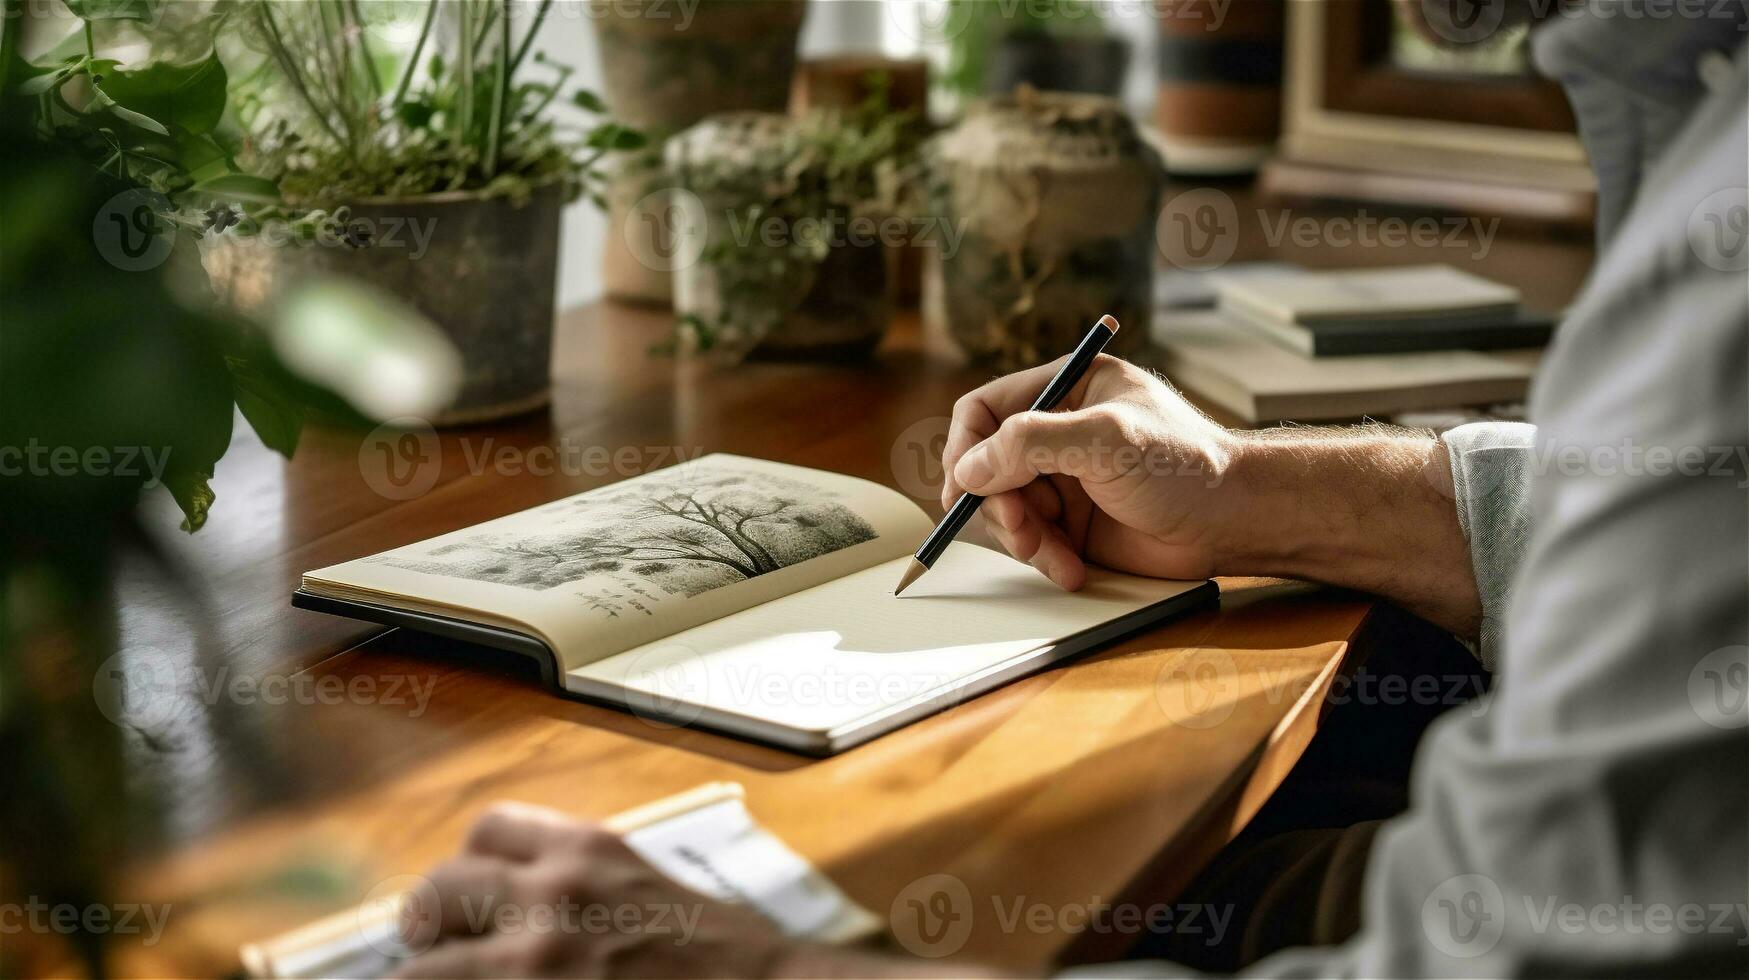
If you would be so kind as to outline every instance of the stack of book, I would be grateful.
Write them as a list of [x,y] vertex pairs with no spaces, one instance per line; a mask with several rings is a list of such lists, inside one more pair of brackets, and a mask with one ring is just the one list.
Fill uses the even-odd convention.
[[1524,309],[1516,289],[1447,266],[1432,265],[1373,270],[1315,271],[1279,267],[1212,276],[1210,309],[1166,308],[1157,315],[1153,337],[1164,355],[1164,369],[1173,380],[1247,422],[1328,420],[1520,401],[1525,397],[1532,372],[1554,328],[1554,317]]

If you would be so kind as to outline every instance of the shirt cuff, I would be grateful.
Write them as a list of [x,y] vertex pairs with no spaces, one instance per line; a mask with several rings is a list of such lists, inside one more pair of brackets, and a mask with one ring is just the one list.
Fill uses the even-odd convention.
[[1457,517],[1468,544],[1482,610],[1479,641],[1475,650],[1484,667],[1493,671],[1502,639],[1502,627],[1512,582],[1523,556],[1530,529],[1530,492],[1536,426],[1514,422],[1476,422],[1450,429],[1442,438],[1448,449]]

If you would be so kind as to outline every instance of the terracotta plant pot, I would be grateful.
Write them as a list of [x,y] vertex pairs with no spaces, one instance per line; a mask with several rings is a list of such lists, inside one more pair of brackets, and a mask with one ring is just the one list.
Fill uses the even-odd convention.
[[[891,319],[894,293],[889,252],[876,237],[852,235],[849,214],[791,214],[769,196],[790,176],[782,149],[797,124],[785,116],[763,113],[732,113],[712,117],[668,141],[668,173],[687,203],[688,219],[679,223],[679,253],[689,259],[675,268],[675,311],[699,348],[729,361],[754,352],[770,356],[840,356],[866,353],[879,343]],[[810,240],[830,243],[818,261],[798,260],[796,243]]]
[[342,233],[298,242],[284,224],[233,230],[205,241],[203,259],[217,296],[245,313],[262,311],[289,287],[310,275],[341,275],[368,282],[413,306],[439,326],[460,353],[465,372],[460,393],[450,408],[432,422],[438,425],[468,424],[543,408],[549,396],[562,191],[556,184],[539,189],[525,202],[461,191],[399,200],[368,199],[350,203]]
[[968,354],[1007,369],[1042,363],[1067,351],[1103,313],[1116,315],[1123,327],[1109,350],[1120,354],[1145,345],[1152,308],[1155,229],[1165,180],[1162,163],[1115,100],[1092,96],[1023,91],[1016,96],[974,105],[959,125],[935,138],[927,149],[931,214],[962,232],[954,249],[937,244],[926,267],[923,309],[927,328],[936,336],[946,335]]
[[606,97],[616,119],[653,137],[651,151],[623,159],[608,190],[610,228],[604,254],[604,287],[611,298],[667,306],[672,299],[671,269],[665,259],[674,246],[671,236],[674,216],[662,209],[661,140],[715,113],[744,110],[782,112],[789,99],[800,27],[807,8],[805,0],[701,0],[685,22],[680,5],[630,5],[609,0],[593,0],[590,11],[602,64]]

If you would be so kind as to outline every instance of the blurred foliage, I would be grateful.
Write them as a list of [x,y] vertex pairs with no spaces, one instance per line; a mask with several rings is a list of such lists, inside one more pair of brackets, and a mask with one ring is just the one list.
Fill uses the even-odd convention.
[[738,153],[670,161],[674,185],[701,196],[712,213],[721,205],[730,228],[758,229],[774,221],[787,232],[781,245],[773,247],[758,240],[738,241],[733,235],[708,242],[699,259],[714,271],[721,311],[712,321],[691,313],[678,319],[678,347],[705,352],[724,346],[748,349],[779,324],[809,289],[835,241],[843,241],[848,223],[861,217],[877,221],[906,211],[920,131],[916,112],[890,109],[890,78],[876,71],[869,79],[869,95],[851,110],[816,109],[789,124],[774,145],[754,148],[750,161]]
[[[607,120],[579,127],[560,122],[553,110],[556,101],[598,117],[606,109],[597,95],[583,88],[566,92],[573,69],[530,50],[551,8],[551,0],[535,5],[526,27],[512,24],[512,10],[530,8],[507,0],[465,0],[364,4],[354,0],[243,0],[232,13],[237,31],[225,54],[238,69],[238,113],[250,136],[249,167],[276,182],[290,202],[325,208],[363,197],[474,191],[526,198],[535,186],[562,180],[570,198],[586,192],[599,203],[597,188],[606,177],[595,168],[606,153],[643,146],[643,135]],[[391,27],[410,20],[418,25],[418,39],[410,55],[400,59],[380,49]],[[533,81],[520,78],[525,61],[541,67],[548,77]],[[450,52],[431,50],[439,30],[456,40]]]

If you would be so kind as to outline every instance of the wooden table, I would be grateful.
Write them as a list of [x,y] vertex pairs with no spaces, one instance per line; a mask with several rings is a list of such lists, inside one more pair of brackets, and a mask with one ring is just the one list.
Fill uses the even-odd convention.
[[[453,850],[471,819],[492,801],[514,797],[597,818],[713,779],[742,782],[753,814],[882,917],[909,885],[932,874],[957,877],[974,901],[972,930],[959,955],[1020,967],[1117,953],[1128,938],[1058,927],[1003,929],[992,903],[1047,908],[1052,923],[1127,897],[1169,896],[1245,823],[1289,769],[1315,730],[1322,698],[1372,609],[1368,599],[1274,581],[1224,580],[1222,604],[1074,663],[1024,680],[829,760],[817,761],[703,732],[662,728],[625,713],[555,698],[518,665],[422,638],[288,607],[300,572],[406,544],[668,464],[676,452],[731,451],[852,474],[930,496],[948,407],[985,374],[925,352],[914,317],[903,317],[873,362],[840,365],[752,363],[725,372],[648,355],[668,329],[668,314],[600,304],[569,313],[559,325],[552,410],[496,426],[447,431],[422,469],[430,488],[406,500],[356,433],[309,431],[294,462],[270,454],[242,427],[213,484],[219,497],[206,530],[172,545],[197,578],[201,614],[143,569],[130,570],[121,587],[125,671],[173,671],[179,691],[130,740],[140,777],[170,800],[162,832],[140,834],[127,899],[172,903],[162,943],[118,942],[123,973],[210,976],[234,969],[237,946],[354,902],[388,876],[423,870]],[[1505,277],[1566,299],[1579,275],[1523,268],[1526,246],[1507,247],[1496,260]],[[612,473],[582,465],[541,467],[540,447],[620,452]],[[197,638],[216,651],[221,673],[198,678],[208,692],[242,679],[251,695],[203,694],[191,663]],[[155,526],[174,527],[174,509],[158,500]],[[1559,268],[1584,266],[1568,247]],[[1351,261],[1376,265],[1378,254],[1354,252]]]

